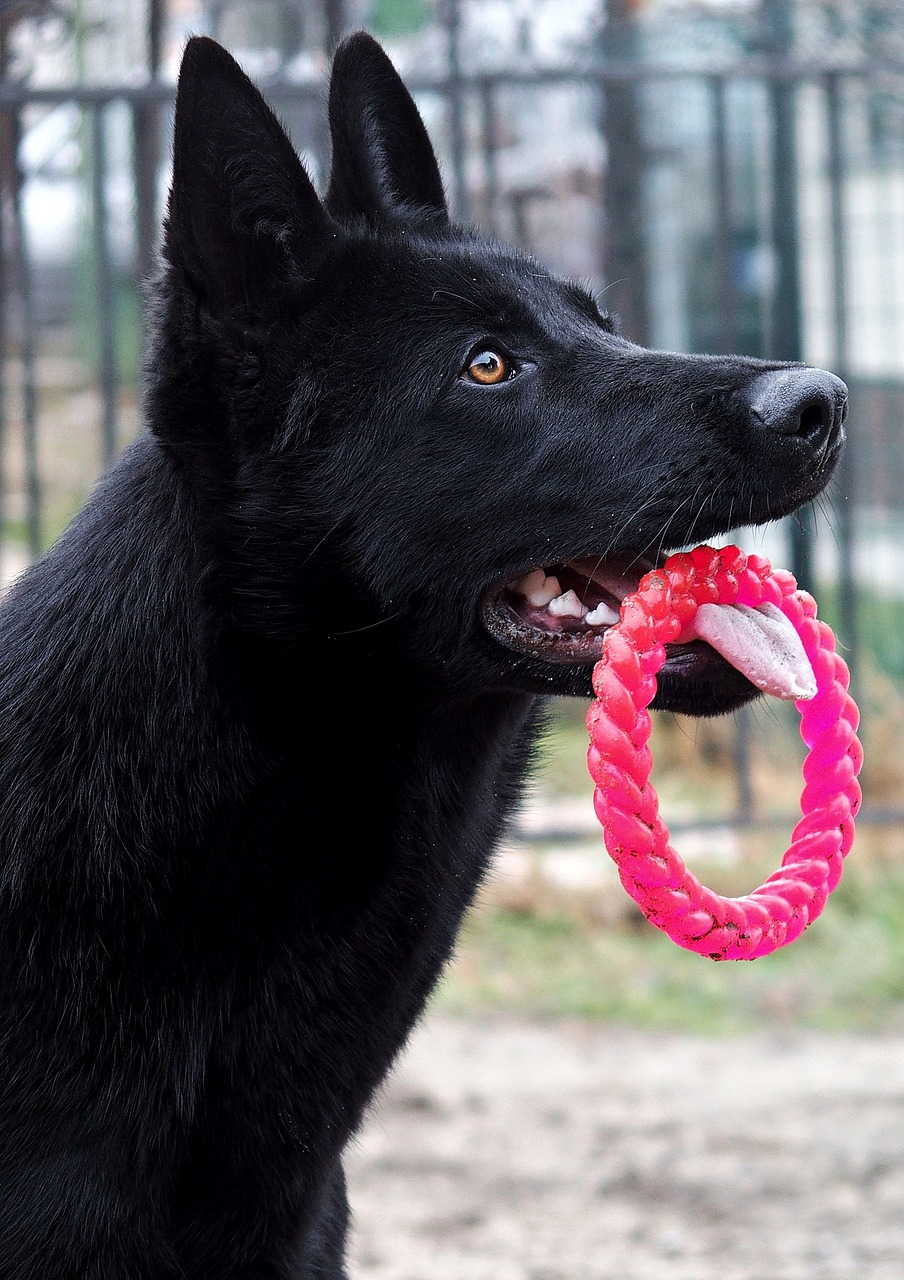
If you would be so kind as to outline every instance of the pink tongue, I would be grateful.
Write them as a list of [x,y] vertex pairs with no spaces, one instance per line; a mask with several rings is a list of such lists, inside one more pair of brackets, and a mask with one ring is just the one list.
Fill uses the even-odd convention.
[[775,605],[765,604],[756,609],[747,606],[703,604],[699,607],[690,627],[694,636],[707,642],[759,689],[773,696],[787,700],[809,700],[817,691],[814,674],[798,634],[788,619]]

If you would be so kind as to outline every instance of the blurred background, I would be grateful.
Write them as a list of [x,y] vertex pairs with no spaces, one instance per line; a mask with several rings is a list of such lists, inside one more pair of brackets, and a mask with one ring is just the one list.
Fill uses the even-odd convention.
[[[836,630],[863,714],[865,800],[855,853],[826,915],[789,951],[753,966],[712,966],[678,951],[642,923],[605,860],[591,807],[581,703],[555,706],[543,765],[435,1005],[445,1053],[468,1053],[450,1026],[503,1026],[505,1018],[578,1018],[644,1036],[683,1034],[855,1034],[859,1046],[904,1029],[904,57],[904,14],[895,0],[0,0],[0,571],[7,582],[58,535],[103,467],[140,428],[139,375],[143,325],[142,281],[153,272],[168,178],[173,85],[186,36],[207,32],[228,46],[275,104],[317,182],[323,185],[329,160],[324,91],[330,51],[346,31],[365,26],[382,40],[414,93],[439,153],[454,214],[531,251],[556,270],[589,283],[632,340],[671,350],[745,353],[808,362],[837,371],[851,386],[850,444],[841,474],[825,501],[794,519],[738,539],[793,570]],[[654,749],[662,808],[683,857],[718,890],[742,893],[777,862],[796,814],[801,753],[793,710],[765,703],[718,723],[659,716]],[[539,1261],[534,1270],[505,1270],[503,1241],[485,1272],[456,1253],[449,1276],[635,1276],[708,1277],[706,1255],[683,1252],[679,1243],[651,1243],[643,1264]],[[776,1254],[762,1272],[754,1239],[750,1276],[902,1275],[904,1236],[890,1241],[838,1192],[862,1235],[860,1254],[826,1242],[799,1271]],[[898,1094],[895,1127],[884,1111],[857,1150],[838,1155],[854,1183],[904,1115]],[[879,1162],[893,1182],[872,1184],[871,1204],[904,1210],[901,1144]],[[477,1208],[443,1236],[474,1241],[485,1227]],[[411,1093],[411,1116],[437,1114],[428,1091]],[[366,1252],[365,1274],[406,1277]],[[539,1044],[512,1050],[518,1060],[545,1052]],[[661,1158],[633,1178],[662,1175]]]

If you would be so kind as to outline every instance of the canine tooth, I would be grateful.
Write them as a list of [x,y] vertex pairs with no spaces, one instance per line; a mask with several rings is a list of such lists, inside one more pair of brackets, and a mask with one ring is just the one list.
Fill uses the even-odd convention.
[[570,589],[564,593],[552,599],[548,606],[549,613],[557,617],[570,617],[583,618],[587,612],[586,607],[582,605],[575,592]]
[[542,589],[543,585],[546,580],[546,575],[542,569],[535,569],[513,584],[514,590],[530,599],[532,594]]
[[528,602],[537,607],[546,607],[552,600],[560,595],[561,587],[557,578],[544,576],[543,584],[527,596]]
[[584,621],[592,626],[607,625],[611,625],[619,622],[619,614],[612,608],[604,602],[601,602],[594,610],[586,615]]

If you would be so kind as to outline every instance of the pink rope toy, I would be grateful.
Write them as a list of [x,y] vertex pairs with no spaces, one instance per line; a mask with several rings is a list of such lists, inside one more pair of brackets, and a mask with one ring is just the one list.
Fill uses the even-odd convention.
[[[768,561],[732,546],[718,550],[703,546],[669,557],[664,565],[646,574],[635,591],[622,601],[620,620],[605,635],[602,656],[593,673],[594,700],[587,718],[591,739],[587,762],[595,783],[594,806],[622,883],[647,918],[681,947],[718,960],[759,958],[796,939],[820,913],[839,878],[854,835],[854,819],[862,796],[857,780],[863,754],[856,732],[860,714],[848,691],[848,668],[836,653],[832,630],[816,617],[816,604],[787,571],[772,570]],[[657,691],[656,676],[666,660],[665,645],[692,633],[702,606],[748,606],[736,612],[742,619],[754,610],[769,620],[780,610],[799,638],[815,680],[794,703],[801,717],[800,733],[809,751],[803,766],[802,815],[778,870],[748,896],[725,898],[702,886],[671,846],[668,829],[658,814],[658,797],[649,779],[653,761],[648,745],[652,722],[646,709]],[[716,610],[709,609],[707,626],[719,625]]]

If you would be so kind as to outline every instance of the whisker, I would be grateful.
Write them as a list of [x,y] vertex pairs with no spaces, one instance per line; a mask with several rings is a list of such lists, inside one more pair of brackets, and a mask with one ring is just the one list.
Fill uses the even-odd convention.
[[403,615],[406,610],[400,609],[391,614],[372,623],[346,630],[332,632],[332,636],[344,636],[358,634],[375,628]]
[[330,537],[340,528],[344,521],[344,516],[323,535],[309,552],[299,567],[303,568]]

